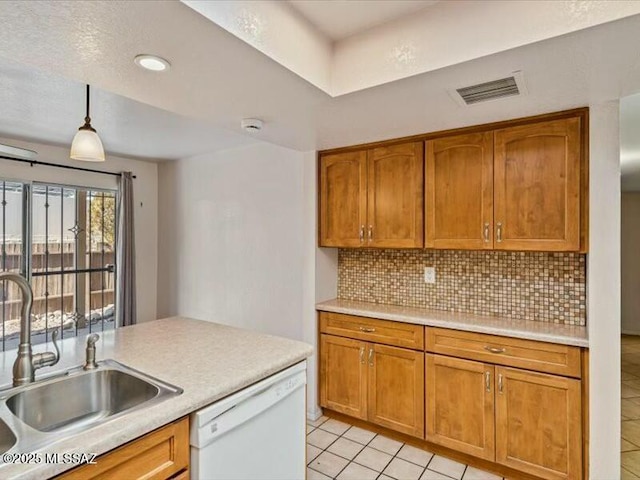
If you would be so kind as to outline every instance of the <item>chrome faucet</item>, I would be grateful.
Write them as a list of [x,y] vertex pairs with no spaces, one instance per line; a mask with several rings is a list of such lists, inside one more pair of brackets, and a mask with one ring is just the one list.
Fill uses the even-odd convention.
[[95,344],[99,339],[99,335],[94,333],[88,336],[87,340],[86,349],[86,361],[83,370],[90,370],[98,368],[97,363],[95,359],[96,353],[96,349]]
[[52,366],[59,362],[60,354],[57,343],[58,334],[58,330],[54,331],[52,337],[53,343],[56,353],[50,352],[46,352],[35,354],[32,353],[31,335],[31,310],[33,302],[33,292],[29,284],[24,277],[16,273],[8,272],[0,272],[0,282],[5,281],[12,281],[17,284],[22,293],[22,302],[20,330],[20,341],[18,349],[18,355],[13,366],[13,385],[16,386],[24,385],[35,381],[35,371],[40,368],[47,366]]

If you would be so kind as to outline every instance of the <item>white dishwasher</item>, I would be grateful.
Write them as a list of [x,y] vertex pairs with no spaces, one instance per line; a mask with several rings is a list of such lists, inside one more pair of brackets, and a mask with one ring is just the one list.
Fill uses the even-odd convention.
[[305,409],[306,361],[303,361],[196,412],[191,415],[191,480],[303,480],[305,476],[305,460],[306,414]]

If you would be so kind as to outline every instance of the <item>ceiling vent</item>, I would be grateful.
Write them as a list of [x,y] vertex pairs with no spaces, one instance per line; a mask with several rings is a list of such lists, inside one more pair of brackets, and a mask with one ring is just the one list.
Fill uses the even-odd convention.
[[450,91],[451,96],[461,105],[466,106],[486,101],[513,96],[527,94],[522,72],[518,71],[508,77],[465,87],[461,87]]

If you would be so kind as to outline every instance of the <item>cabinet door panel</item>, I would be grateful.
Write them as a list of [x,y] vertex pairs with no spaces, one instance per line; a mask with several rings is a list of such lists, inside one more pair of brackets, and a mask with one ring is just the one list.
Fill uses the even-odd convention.
[[426,142],[426,198],[425,202],[426,220],[426,246],[431,248],[488,249],[493,248],[493,132],[484,132],[437,139]]
[[495,179],[494,183],[495,201],[495,249],[516,250],[567,251],[577,251],[580,247],[580,177],[581,173],[580,118],[571,118],[562,120],[508,128],[495,132]]
[[189,433],[189,417],[184,418],[141,437],[98,457],[97,463],[80,466],[57,477],[56,480],[103,480],[136,479],[156,479],[183,478],[184,473],[180,471],[188,471],[190,458]]
[[494,367],[488,364],[437,355],[426,354],[426,416],[427,420],[426,439],[431,442],[488,460],[494,461],[494,387],[493,383]]
[[496,462],[550,480],[582,478],[581,390],[580,381],[556,376],[500,367],[496,367],[496,375],[498,379],[496,398]]
[[368,358],[369,370],[369,421],[388,428],[424,439],[424,353],[405,349],[375,344],[369,344]]
[[320,400],[321,406],[362,419],[367,419],[367,367],[365,356],[367,344],[360,341],[323,334],[321,340]]
[[357,247],[364,244],[363,230],[366,222],[366,181],[367,155],[365,151],[323,155],[320,160],[320,246]]
[[423,142],[411,143],[378,148],[368,151],[368,203],[367,228],[371,227],[371,235],[367,234],[367,245],[373,247],[396,248],[419,248],[423,246]]

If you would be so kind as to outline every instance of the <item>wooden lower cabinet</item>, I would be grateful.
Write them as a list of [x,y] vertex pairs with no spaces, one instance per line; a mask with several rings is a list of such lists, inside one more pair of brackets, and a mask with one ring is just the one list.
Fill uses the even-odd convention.
[[323,334],[321,338],[320,387],[320,400],[321,406],[361,419],[367,419],[367,365],[365,358],[367,343],[356,340]]
[[360,341],[331,335],[321,334],[320,403],[322,407],[368,421],[415,437],[424,438],[424,352]]
[[80,466],[57,477],[57,479],[72,480],[116,480],[125,479],[129,480],[140,479],[151,480],[188,479],[189,460],[190,456],[189,435],[189,417],[185,418],[163,427],[98,457],[96,464]]
[[581,384],[579,380],[503,367],[496,367],[497,384],[496,403],[496,462],[518,470],[552,480],[561,479],[582,479]]
[[[384,323],[339,322],[335,317],[330,323],[326,318],[320,324],[320,392],[321,406],[335,412],[354,417],[390,435],[409,436],[404,441],[472,464],[476,458],[479,468],[490,470],[512,479],[577,480],[585,478],[588,455],[587,439],[583,437],[583,425],[588,426],[586,385],[588,372],[579,360],[587,351],[573,347],[430,327],[426,328],[425,352],[415,346],[422,345],[421,336],[415,332],[401,341],[409,341],[414,349],[377,343],[375,338],[391,344],[392,330]],[[334,332],[358,336],[358,339],[334,335]]]
[[495,425],[494,420],[494,366],[478,362],[438,355],[426,354],[426,440],[455,450],[489,460],[494,460]]
[[369,421],[388,428],[417,437],[424,438],[424,353],[406,349],[376,344],[369,344],[369,371],[368,416]]

